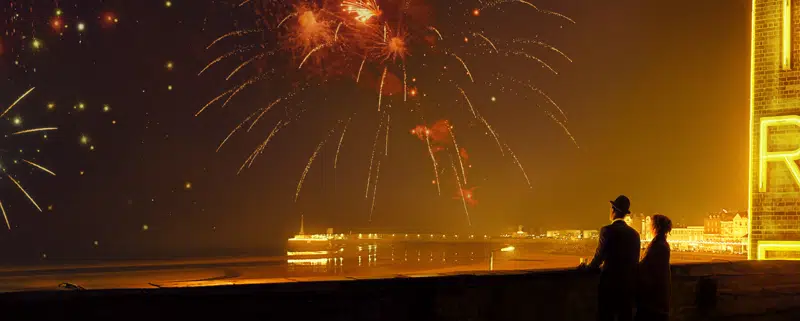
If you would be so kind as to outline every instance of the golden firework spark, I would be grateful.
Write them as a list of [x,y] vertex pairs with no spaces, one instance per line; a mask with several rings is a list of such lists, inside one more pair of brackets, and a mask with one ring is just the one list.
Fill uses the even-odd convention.
[[1,210],[5,220],[5,222],[7,225],[8,230],[11,230],[11,227],[5,210],[3,204],[2,206],[2,202],[0,202],[0,212]]
[[376,109],[380,112],[381,110],[381,106],[383,90],[386,76],[387,72],[387,67],[385,67],[382,74],[379,90],[378,95],[378,109]]
[[478,117],[478,115],[473,106],[469,98],[464,90],[459,86],[457,87],[465,99],[468,105],[473,116],[473,117]]
[[467,205],[463,187],[459,178],[457,170],[453,161],[452,156],[450,157],[451,165],[452,169],[455,176],[456,180],[459,190],[463,206],[467,218],[468,224],[470,227],[471,225],[471,221]]
[[43,127],[41,128],[36,128],[19,131],[13,133],[10,135],[17,135],[31,133],[36,132],[47,131],[51,131],[59,129],[56,127]]
[[494,53],[499,53],[498,49],[497,48],[493,42],[482,33],[480,33],[477,32],[472,34],[475,35],[481,38],[487,42],[493,49],[496,52]]
[[459,162],[462,174],[462,179],[463,177],[464,184],[467,184],[467,178],[462,158],[454,132],[452,126],[450,126],[448,130],[450,134],[454,144],[455,151],[458,157]]
[[522,173],[530,189],[531,188],[532,190],[532,186],[526,171],[513,151],[507,144],[505,146],[511,155],[513,159],[515,164],[518,166]]
[[351,120],[352,120],[352,117],[350,117],[344,127],[341,134],[336,153],[334,161],[334,169],[336,169],[337,168],[338,160],[341,148],[346,132]]
[[50,170],[40,165],[25,159],[21,159],[25,162],[41,170],[54,176],[56,176],[56,174]]
[[205,49],[209,49],[214,45],[220,41],[229,37],[236,36],[240,36],[252,33],[256,33],[261,32],[264,30],[262,29],[250,29],[246,30],[238,30],[227,33],[219,37],[210,43]]
[[370,210],[369,221],[370,223],[372,220],[372,214],[374,210],[378,184],[378,180],[380,171],[381,160],[378,160],[375,180],[373,188],[373,195],[372,202]]
[[377,129],[376,132],[374,140],[371,154],[370,159],[368,175],[367,183],[365,193],[365,198],[367,198],[368,197],[369,187],[371,183],[371,178],[374,159],[375,151],[377,146],[377,142],[380,132],[382,128],[382,124],[379,124]]
[[367,58],[365,57],[362,61],[358,70],[356,82],[357,83],[359,82],[362,70]]
[[296,192],[294,200],[296,203],[299,196],[300,192],[305,179],[310,169],[313,162],[317,156],[319,152],[319,151],[326,141],[327,140],[322,140],[317,146],[314,152],[310,158],[304,170],[298,183]]
[[43,212],[39,206],[35,201],[27,192],[21,185],[18,181],[13,178],[10,174],[7,174],[7,176],[25,195],[37,209],[39,212]]
[[304,58],[298,67],[298,69],[301,69],[303,65],[312,54],[322,48],[325,47],[325,44],[321,44],[310,51]]
[[435,183],[437,187],[437,194],[441,196],[441,190],[439,181],[438,170],[438,165],[431,146],[430,140],[429,133],[426,133],[425,136],[428,149],[432,161],[435,177]]
[[474,80],[472,75],[467,65],[463,59],[457,55],[455,54],[450,54],[453,56],[460,62],[465,70],[471,81],[472,82],[474,83]]
[[0,118],[1,118],[5,115],[15,106],[29,94],[36,88],[34,87],[30,88],[30,89],[20,96],[8,107],[0,114]]
[[360,0],[350,1],[346,0],[342,2],[341,6],[344,12],[348,14],[355,14],[355,20],[356,20],[362,23],[366,23],[374,17],[379,16],[381,12],[376,0]]

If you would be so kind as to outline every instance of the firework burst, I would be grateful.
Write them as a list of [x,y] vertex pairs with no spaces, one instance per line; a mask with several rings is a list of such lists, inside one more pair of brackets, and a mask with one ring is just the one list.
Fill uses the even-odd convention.
[[[13,151],[23,151],[19,148],[8,148],[1,151],[0,156],[0,169],[4,172],[5,176],[30,202],[39,212],[43,211],[34,198],[23,186],[16,174],[10,171],[14,168],[4,166],[8,160],[12,164],[23,163],[37,170],[53,176],[57,175],[52,170],[31,160],[23,158],[17,154],[13,154]],[[8,144],[14,144],[15,136],[58,130],[56,127],[41,127],[14,131],[6,135],[6,140]],[[34,88],[31,88],[20,96],[3,111],[0,117],[5,116],[27,96],[33,92]],[[4,220],[8,229],[12,228],[4,206],[0,200],[0,212],[2,212]]]
[[[467,149],[468,139],[456,139],[452,124],[466,117],[465,122],[483,129],[492,144],[496,144],[502,157],[509,155],[508,163],[519,167],[527,185],[532,186],[521,162],[481,113],[480,102],[471,100],[467,93],[483,90],[492,81],[503,81],[521,88],[542,103],[533,106],[555,107],[555,112],[545,111],[546,118],[557,124],[577,144],[568,129],[566,115],[556,102],[528,80],[498,76],[498,70],[486,72],[496,63],[514,63],[514,69],[539,67],[557,76],[556,68],[535,52],[529,52],[530,47],[558,54],[571,63],[570,58],[559,49],[539,39],[511,38],[492,38],[492,34],[504,36],[504,32],[488,32],[478,25],[484,11],[515,5],[533,15],[548,16],[552,19],[574,23],[570,18],[523,0],[461,1],[436,8],[436,3],[423,0],[390,1],[386,0],[294,1],[249,0],[236,3],[242,8],[249,8],[257,24],[244,29],[231,31],[212,41],[208,48],[228,46],[225,52],[210,61],[201,74],[219,65],[229,66],[225,79],[236,82],[199,110],[198,115],[212,105],[225,106],[246,88],[263,81],[273,85],[294,87],[290,96],[279,94],[264,99],[275,103],[257,109],[235,126],[223,143],[247,126],[249,132],[262,117],[277,117],[277,123],[268,136],[246,159],[240,170],[248,168],[279,131],[292,121],[283,115],[272,112],[279,105],[295,104],[299,97],[349,84],[355,89],[368,88],[360,94],[371,95],[372,107],[354,104],[332,119],[339,133],[333,167],[340,166],[340,154],[348,127],[374,125],[361,123],[353,115],[376,115],[377,123],[371,150],[366,150],[363,157],[369,157],[365,198],[373,200],[368,205],[371,220],[375,204],[381,159],[388,157],[390,128],[402,128],[402,124],[390,127],[391,112],[425,113],[425,106],[440,105],[443,99],[456,100],[468,110],[433,124],[416,126],[412,133],[424,141],[433,166],[433,183],[441,196],[440,173],[452,170],[467,220],[471,224],[468,207],[476,204],[470,179]],[[312,151],[297,185],[295,196],[296,201],[312,164],[332,134],[332,129]],[[437,19],[449,19],[436,26],[429,23]],[[377,153],[379,138],[383,143],[383,153]],[[434,91],[436,98],[426,98]],[[443,94],[441,88],[452,89]],[[256,70],[248,75],[244,70]],[[491,63],[480,63],[487,58]]]

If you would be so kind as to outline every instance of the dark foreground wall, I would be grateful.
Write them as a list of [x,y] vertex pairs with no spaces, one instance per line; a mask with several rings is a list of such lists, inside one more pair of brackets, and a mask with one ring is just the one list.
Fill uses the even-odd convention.
[[[0,320],[342,320],[594,320],[597,275],[574,271],[518,272],[450,275],[427,277],[230,286],[202,288],[16,293],[0,294]],[[682,265],[673,267],[673,320],[800,320],[800,262],[780,262],[772,261]]]

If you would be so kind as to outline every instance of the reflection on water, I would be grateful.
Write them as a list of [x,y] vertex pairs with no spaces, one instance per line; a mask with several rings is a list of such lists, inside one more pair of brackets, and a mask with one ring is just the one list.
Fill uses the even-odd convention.
[[287,271],[289,276],[340,275],[356,276],[363,275],[390,275],[414,272],[444,270],[454,268],[477,270],[490,270],[490,259],[495,251],[494,257],[500,255],[507,259],[515,255],[512,247],[486,243],[465,244],[429,243],[361,243],[359,244],[336,245],[334,250],[299,251],[287,251]]

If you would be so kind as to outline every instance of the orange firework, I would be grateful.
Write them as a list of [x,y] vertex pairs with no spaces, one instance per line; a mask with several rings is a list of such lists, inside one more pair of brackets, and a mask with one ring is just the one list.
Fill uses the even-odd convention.
[[354,1],[343,1],[341,6],[344,12],[349,15],[354,15],[356,20],[362,23],[366,23],[372,19],[373,17],[377,17],[381,15],[381,11],[378,5],[376,0],[358,0]]
[[[358,119],[378,119],[377,127],[369,158],[365,199],[372,198],[370,212],[378,211],[376,197],[380,164],[388,164],[390,133],[408,115],[391,115],[397,113],[429,114],[425,106],[445,106],[443,98],[455,102],[460,107],[451,109],[470,119],[465,122],[458,116],[415,127],[409,132],[422,140],[433,164],[433,183],[441,196],[441,179],[451,181],[443,172],[455,178],[456,190],[470,225],[468,206],[476,206],[474,180],[468,178],[471,167],[465,146],[475,144],[467,136],[456,136],[454,122],[475,124],[492,139],[508,162],[518,167],[530,187],[530,181],[520,161],[481,112],[484,106],[477,93],[496,86],[491,82],[515,79],[498,74],[501,69],[527,77],[530,64],[558,74],[549,64],[525,47],[555,51],[571,61],[562,51],[537,39],[508,38],[509,33],[519,37],[519,32],[493,31],[502,25],[502,20],[484,21],[485,13],[502,5],[515,6],[533,13],[542,13],[561,19],[572,20],[522,0],[497,0],[477,2],[365,0],[314,1],[310,0],[237,0],[238,7],[252,8],[260,17],[255,24],[226,33],[212,41],[206,49],[219,48],[232,41],[224,52],[218,52],[200,72],[223,66],[230,68],[223,74],[231,86],[219,92],[196,115],[213,105],[226,106],[240,93],[260,82],[269,82],[258,101],[245,120],[237,124],[223,142],[242,132],[258,131],[254,126],[270,122],[272,129],[242,165],[240,171],[250,167],[257,156],[264,152],[268,142],[290,124],[298,123],[299,115],[305,111],[322,112],[341,112],[336,127],[341,131],[332,164],[334,169],[341,166],[344,153],[340,154],[348,127],[363,126]],[[546,109],[545,113],[569,135],[566,114],[551,98],[524,79],[511,82],[543,103],[530,105]],[[296,201],[315,160],[326,156],[321,151],[328,140],[327,135],[310,153],[295,192]],[[361,103],[345,86],[355,84],[369,96],[369,109]],[[306,98],[313,96],[319,105],[305,104]],[[464,126],[459,129],[462,135],[474,127]],[[344,93],[323,97],[331,92]],[[236,44],[233,39],[247,39]],[[390,125],[393,118],[396,126]]]

